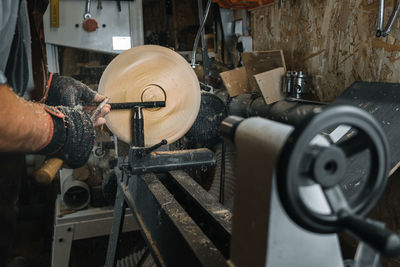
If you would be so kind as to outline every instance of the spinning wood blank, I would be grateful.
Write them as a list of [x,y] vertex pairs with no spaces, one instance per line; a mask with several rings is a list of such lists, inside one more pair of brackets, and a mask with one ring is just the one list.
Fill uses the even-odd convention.
[[[99,93],[110,98],[110,103],[125,102],[166,101],[166,107],[157,109],[144,109],[144,129],[146,146],[154,145],[164,139],[171,143],[179,139],[190,129],[196,118],[200,107],[201,96],[199,82],[193,70],[187,61],[177,53],[165,47],[150,45],[146,45],[130,49],[116,57],[107,67],[101,78],[99,86]],[[120,139],[131,144],[131,110],[112,110],[106,118],[109,129]]]

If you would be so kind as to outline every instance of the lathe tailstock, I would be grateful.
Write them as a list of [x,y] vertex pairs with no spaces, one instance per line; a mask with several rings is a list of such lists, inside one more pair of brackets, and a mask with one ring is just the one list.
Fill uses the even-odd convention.
[[[352,266],[376,267],[381,254],[390,257],[400,254],[400,237],[387,229],[380,223],[366,219],[383,194],[389,174],[399,160],[395,149],[390,150],[394,136],[385,134],[387,126],[382,124],[379,108],[389,106],[381,102],[369,103],[368,99],[352,105],[344,101],[346,94],[330,106],[323,103],[283,101],[267,106],[253,98],[236,109],[248,116],[262,115],[246,119],[236,116],[227,117],[221,124],[222,135],[236,146],[236,179],[233,214],[213,197],[183,170],[189,167],[201,169],[215,165],[214,153],[205,148],[171,151],[164,146],[183,136],[192,125],[195,117],[189,103],[193,102],[197,116],[200,98],[197,84],[187,92],[185,84],[196,84],[189,65],[168,49],[149,46],[134,49],[118,56],[104,73],[99,89],[124,111],[117,110],[107,123],[118,138],[131,143],[128,155],[119,155],[114,169],[117,179],[117,191],[112,228],[108,246],[106,267],[116,266],[119,238],[126,208],[131,210],[154,261],[159,266],[200,266],[335,267],[345,266],[337,234],[345,230],[361,242]],[[369,90],[371,99],[379,93],[374,84],[356,83],[346,93],[356,100],[360,90]],[[161,75],[150,76],[153,67]],[[176,63],[179,68],[171,68]],[[179,83],[181,77],[185,83]],[[393,95],[397,90],[389,91]]]
[[[400,240],[397,235],[372,222],[367,221],[365,217],[375,206],[383,193],[387,180],[390,160],[388,143],[384,132],[372,116],[363,110],[350,106],[328,106],[323,108],[317,107],[305,118],[301,127],[297,127],[261,118],[244,119],[237,117],[229,117],[222,123],[222,130],[225,136],[234,142],[237,149],[237,175],[231,247],[231,262],[236,266],[314,266],[343,266],[339,243],[335,233],[345,230],[386,256],[394,256],[400,252]],[[352,159],[362,157],[367,170],[359,182],[360,186],[347,195],[344,188],[349,185],[348,175],[352,170]]]

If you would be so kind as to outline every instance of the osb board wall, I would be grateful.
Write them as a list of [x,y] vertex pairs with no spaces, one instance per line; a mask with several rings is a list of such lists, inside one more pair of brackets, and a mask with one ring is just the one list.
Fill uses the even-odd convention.
[[[400,82],[400,16],[396,22],[390,36],[383,38],[375,38],[378,6],[378,0],[297,0],[294,6],[288,5],[292,1],[285,0],[282,10],[272,5],[256,9],[251,11],[251,23],[254,51],[283,49],[288,70],[298,70],[303,69],[311,73],[315,78],[316,90],[322,101],[332,101],[356,80],[391,82]],[[390,180],[385,193],[379,204],[374,210],[372,217],[377,220],[385,222],[388,228],[400,234],[400,199],[398,195],[400,188],[400,172],[398,171]],[[385,17],[385,25],[393,9],[394,0],[386,0]],[[384,267],[400,267],[400,257],[390,260],[384,260]]]
[[[290,1],[284,1],[284,6],[281,10],[271,5],[251,11],[251,21],[254,51],[283,49],[287,65],[289,70],[305,70],[314,76],[315,89],[320,99],[324,101],[332,101],[344,90],[356,80],[371,81],[400,82],[400,32],[399,28],[400,18],[397,20],[390,36],[383,38],[375,38],[378,4],[378,0],[301,0],[291,7]],[[387,0],[385,11],[385,24],[393,10],[393,0]]]

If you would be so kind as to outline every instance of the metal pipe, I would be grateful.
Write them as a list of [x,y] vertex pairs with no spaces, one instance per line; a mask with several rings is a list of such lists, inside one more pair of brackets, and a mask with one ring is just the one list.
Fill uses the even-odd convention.
[[263,117],[272,120],[296,126],[300,125],[308,116],[308,115],[326,104],[319,102],[296,100],[297,99],[285,99],[269,105],[267,105],[262,97],[254,97],[249,94],[242,94],[231,100],[229,106],[230,114],[246,118],[249,117]]
[[399,0],[398,5],[396,9],[388,23],[385,30],[382,34],[383,37],[387,36],[390,32],[394,24],[394,23],[398,16],[400,11],[400,2]]
[[207,5],[203,19],[196,36],[193,48],[192,55],[191,64],[192,68],[195,68],[196,54],[197,49],[199,40],[201,35],[201,33],[203,30],[209,13],[212,1],[213,0],[209,0],[207,4]]
[[378,20],[377,23],[377,31],[376,36],[379,37],[382,35],[383,27],[384,14],[385,0],[379,0]]
[[[207,44],[205,38],[205,31],[204,26],[203,28],[200,35],[201,35],[202,51],[202,58],[203,66],[204,80],[205,84],[208,84],[209,82],[210,68],[208,55],[208,51]],[[201,26],[203,23],[203,15],[204,17],[203,10],[203,2],[202,0],[198,0],[198,5],[199,21]]]
[[156,101],[152,102],[135,102],[117,103],[109,103],[109,106],[110,104],[112,110],[113,110],[132,109],[137,107],[146,108],[156,108],[165,107],[166,105],[165,101]]

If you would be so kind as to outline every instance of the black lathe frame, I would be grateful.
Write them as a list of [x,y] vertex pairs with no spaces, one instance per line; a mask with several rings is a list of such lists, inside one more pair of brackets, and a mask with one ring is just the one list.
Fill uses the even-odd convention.
[[119,236],[121,232],[126,208],[129,207],[137,221],[143,237],[146,242],[155,261],[158,266],[228,266],[231,230],[231,213],[183,171],[177,169],[193,167],[205,168],[216,164],[213,153],[207,149],[199,149],[176,151],[154,152],[159,147],[166,144],[165,140],[149,148],[144,147],[144,124],[142,108],[149,107],[164,107],[166,102],[148,102],[144,103],[127,103],[115,105],[123,109],[132,109],[132,138],[134,145],[129,152],[129,157],[120,157],[115,169],[118,179],[113,221],[108,247],[105,267],[116,267]]

